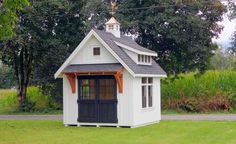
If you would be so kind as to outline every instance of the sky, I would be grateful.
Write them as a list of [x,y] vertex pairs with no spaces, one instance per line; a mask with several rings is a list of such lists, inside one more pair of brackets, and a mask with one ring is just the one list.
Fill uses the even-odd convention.
[[224,28],[220,35],[219,34],[219,38],[216,39],[215,37],[213,40],[213,41],[225,48],[226,48],[230,47],[230,43],[233,32],[236,30],[236,19],[232,20],[229,20],[227,16],[228,15],[224,15],[224,20],[221,22],[218,23],[224,26]]
[[230,20],[229,19],[227,16],[227,15],[226,13],[223,17],[223,21],[218,23],[221,25],[225,27],[224,28],[220,35],[219,34],[219,38],[215,39],[217,38],[213,38],[213,42],[215,42],[223,47],[223,48],[227,48],[231,46],[230,44],[232,36],[234,31],[236,31],[236,19]]

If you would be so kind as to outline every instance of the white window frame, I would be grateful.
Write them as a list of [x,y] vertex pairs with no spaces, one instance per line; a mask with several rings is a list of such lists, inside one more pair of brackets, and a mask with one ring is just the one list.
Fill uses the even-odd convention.
[[110,30],[114,30],[114,25],[108,25],[108,29]]
[[[138,57],[137,64],[144,65],[152,65],[152,63],[151,56],[147,55],[144,55],[138,54]],[[149,61],[148,62],[148,60],[149,60]]]
[[[153,77],[143,77],[141,79],[141,105],[142,109],[146,109],[153,108],[153,81]],[[146,90],[146,107],[143,107],[143,90],[142,92],[143,86],[145,86]],[[151,92],[152,101],[151,102],[151,106],[149,106],[149,86],[151,86],[152,87]],[[142,82],[143,78],[147,79],[146,80],[146,83],[144,83]],[[151,78],[152,80],[152,82],[150,83],[148,82],[149,78]]]

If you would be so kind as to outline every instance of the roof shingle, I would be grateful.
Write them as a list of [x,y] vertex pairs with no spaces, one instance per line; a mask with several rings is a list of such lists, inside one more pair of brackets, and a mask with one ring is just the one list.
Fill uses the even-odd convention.
[[153,59],[152,61],[152,65],[139,65],[134,62],[127,54],[123,49],[116,45],[115,41],[116,41],[136,49],[146,52],[150,52],[155,53],[155,52],[148,49],[144,48],[140,46],[130,38],[129,37],[121,36],[121,38],[117,38],[111,34],[100,30],[94,29],[94,31],[98,34],[100,38],[102,38],[105,43],[119,56],[132,71],[136,74],[140,74],[159,75],[166,75],[166,73]]
[[82,64],[70,65],[66,67],[66,68],[62,71],[66,73],[68,72],[72,73],[79,72],[114,72],[118,70],[123,67],[121,64],[117,63],[112,63],[114,64]]

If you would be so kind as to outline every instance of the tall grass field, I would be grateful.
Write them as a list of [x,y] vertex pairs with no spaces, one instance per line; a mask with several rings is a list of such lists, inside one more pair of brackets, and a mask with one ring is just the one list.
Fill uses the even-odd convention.
[[54,114],[61,113],[61,111],[58,111],[58,105],[60,105],[49,101],[49,96],[42,93],[38,87],[32,86],[27,89],[27,103],[24,109],[20,109],[17,97],[17,93],[16,90],[9,90],[11,89],[5,90],[0,90],[0,114],[11,114],[38,113],[52,113]]
[[207,71],[202,75],[198,76],[193,72],[185,74],[180,74],[178,79],[172,80],[164,79],[161,86],[162,98],[162,108],[170,110],[177,110],[191,112],[196,112],[219,111],[227,111],[227,112],[236,110],[236,72],[231,70],[219,71],[209,70],[211,71]]

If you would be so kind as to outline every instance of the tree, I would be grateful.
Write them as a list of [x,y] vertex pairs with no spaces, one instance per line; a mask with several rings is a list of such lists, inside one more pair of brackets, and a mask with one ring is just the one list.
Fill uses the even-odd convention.
[[84,22],[84,18],[82,13],[82,8],[86,1],[67,1],[66,3],[62,3],[58,0],[56,4],[55,1],[46,1],[38,3],[34,6],[37,12],[37,17],[31,21],[34,21],[40,25],[43,23],[41,22],[37,22],[38,18],[43,19],[44,23],[45,27],[47,27],[45,30],[45,35],[40,36],[40,39],[42,39],[42,46],[44,49],[44,55],[37,63],[37,67],[35,67],[34,76],[33,81],[38,85],[42,86],[43,92],[49,94],[52,102],[53,101],[61,102],[62,98],[62,89],[61,91],[62,83],[60,79],[54,80],[54,74],[57,70],[80,42],[84,37],[87,30]]
[[0,0],[0,40],[8,38],[14,34],[14,31],[15,25],[17,21],[17,12],[18,10],[22,10],[24,7],[29,5],[28,0]]
[[[223,13],[226,12],[226,8],[219,0],[213,1],[209,1],[201,0],[197,1],[193,0],[184,1],[182,0],[178,1],[174,0],[138,0],[118,0],[118,10],[115,15],[115,16],[121,23],[123,33],[130,33],[137,36],[136,41],[141,45],[157,52],[159,57],[155,60],[170,74],[175,74],[187,71],[195,70],[204,71],[207,67],[209,63],[210,57],[215,55],[211,52],[217,48],[212,42],[212,37],[217,37],[223,28],[217,22],[221,21]],[[91,16],[91,19],[86,22],[98,24],[102,23],[112,15],[109,15],[110,5],[108,0],[97,2],[100,0],[96,0],[97,3],[93,2],[90,2],[92,6],[96,6],[95,10],[91,8],[87,8]]]
[[[16,36],[10,39],[3,42],[2,47],[0,51],[3,62],[8,65],[13,67],[15,76],[16,77],[18,94],[20,105],[23,106],[26,101],[27,88],[30,83],[34,83],[38,85],[43,87],[43,89],[48,90],[48,88],[51,93],[53,86],[59,84],[54,80],[53,75],[57,69],[62,63],[69,54],[80,41],[84,37],[83,30],[83,22],[79,12],[81,6],[84,2],[79,2],[56,0],[46,1],[36,0],[32,0],[30,8],[23,12],[19,13],[20,20],[16,28]],[[56,97],[55,94],[51,96]]]
[[235,31],[232,36],[231,41],[231,47],[229,48],[234,54],[236,51],[236,31]]
[[219,47],[214,53],[215,54],[211,59],[210,63],[210,67],[209,67],[210,69],[219,70],[224,70],[228,69],[232,70],[233,68],[235,71],[236,67],[236,58],[234,53],[229,49],[227,49]]
[[7,66],[2,64],[0,60],[0,89],[7,89],[11,88],[15,86],[15,82],[14,75],[12,69]]
[[[229,17],[229,19],[235,19],[236,17],[236,4],[234,0],[228,0],[228,8],[230,12]],[[234,32],[231,39],[231,47],[229,48],[234,54],[236,51],[236,31],[234,31]]]
[[226,9],[223,4],[221,4],[220,0],[212,1],[207,1],[203,0],[197,1],[193,0],[187,1],[171,1],[167,0],[159,1],[151,1],[153,0],[142,1],[126,0],[120,5],[120,10],[117,16],[126,24],[123,30],[127,33],[129,32],[138,35],[137,42],[142,45],[157,52],[158,54],[158,59],[156,59],[165,70],[170,74],[180,73],[182,72],[194,70],[204,71],[206,69],[211,56],[213,56],[212,51],[217,48],[212,42],[212,38],[218,36],[223,27],[216,23],[222,20],[222,16]]

